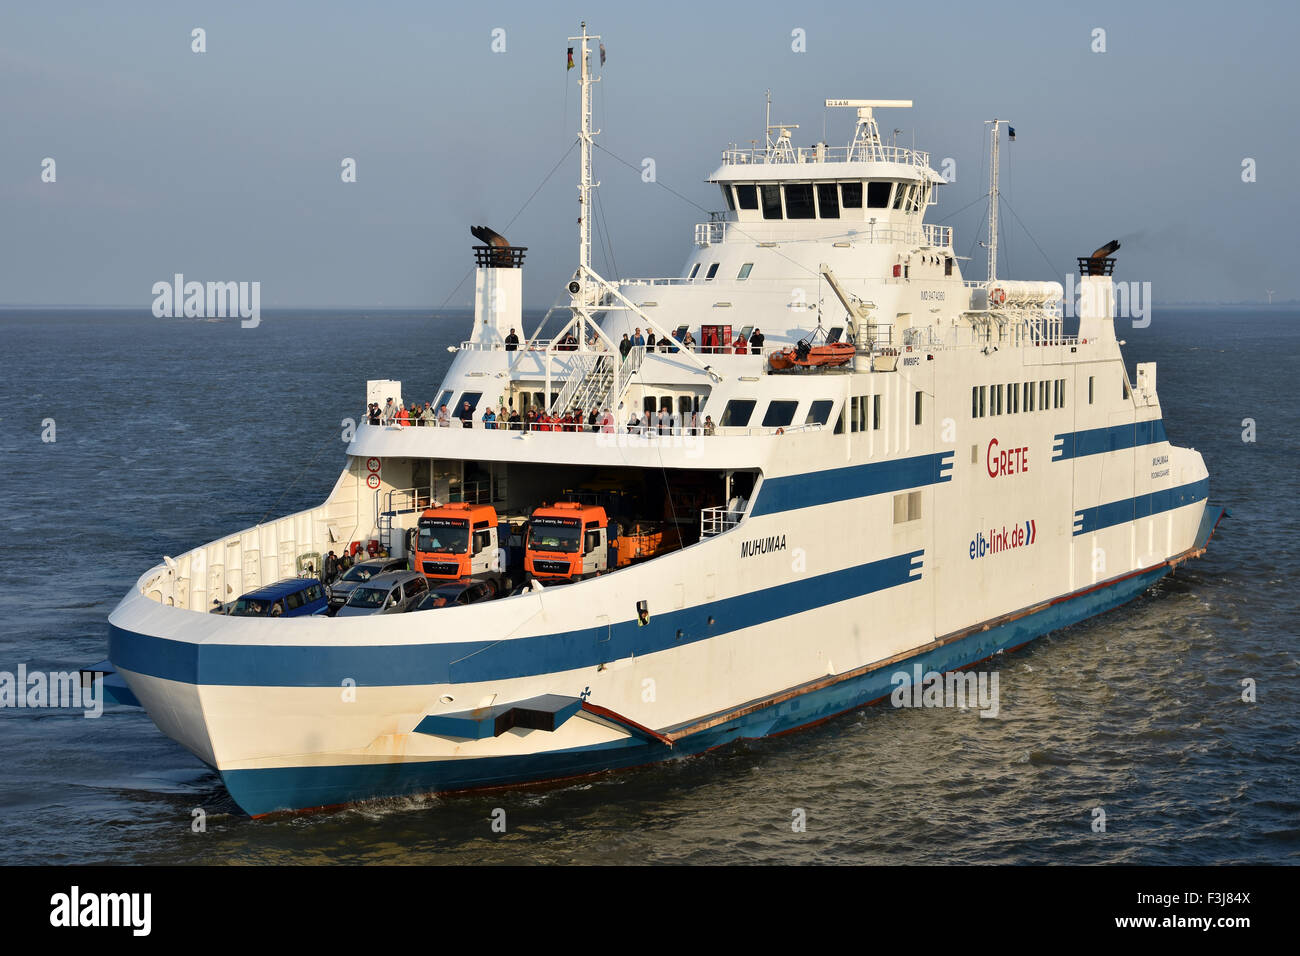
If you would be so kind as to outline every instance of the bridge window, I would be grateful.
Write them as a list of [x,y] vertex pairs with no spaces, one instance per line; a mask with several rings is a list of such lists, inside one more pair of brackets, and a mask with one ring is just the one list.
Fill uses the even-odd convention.
[[761,189],[762,213],[764,219],[773,220],[783,219],[780,186],[776,184],[762,184]]
[[470,412],[475,411],[482,396],[482,392],[465,392],[460,396],[460,400],[455,409],[449,409],[453,415],[463,412],[463,407],[464,403],[468,403]]
[[843,208],[862,208],[862,182],[840,183],[841,189],[841,204]]
[[759,207],[758,202],[757,189],[754,184],[742,184],[735,186],[736,199],[740,209],[749,210],[757,210]]
[[753,267],[754,263],[744,263],[741,268],[737,276],[737,280],[746,280],[749,276]]
[[868,208],[875,208],[882,209],[887,208],[893,183],[886,181],[873,181],[868,183],[867,196],[867,202]]
[[723,184],[721,188],[729,210],[735,210],[735,204],[731,188],[729,185]]
[[836,184],[832,183],[818,183],[816,192],[820,218],[826,219],[833,218],[839,218],[839,199]]
[[784,185],[785,195],[786,217],[790,219],[811,219],[815,217],[812,183],[798,183]]
[[699,272],[700,267],[701,263],[696,263],[693,267],[687,279],[693,280]]
[[791,424],[798,402],[783,400],[775,400],[769,403],[762,422],[763,427],[785,427]]
[[873,412],[872,417],[872,430],[880,430],[882,426],[882,396],[878,394],[871,397],[873,400],[872,408]]
[[1034,396],[1033,383],[1026,381],[1023,385],[1023,404],[1025,412],[1030,412],[1034,411]]
[[811,404],[805,420],[805,424],[815,424],[823,426],[827,424],[833,404],[832,400],[815,400]]
[[712,264],[706,274],[706,280],[710,280],[715,277],[720,264],[716,262]]
[[756,404],[755,400],[730,400],[725,408],[719,424],[723,426],[736,426],[740,427],[747,426],[749,422]]

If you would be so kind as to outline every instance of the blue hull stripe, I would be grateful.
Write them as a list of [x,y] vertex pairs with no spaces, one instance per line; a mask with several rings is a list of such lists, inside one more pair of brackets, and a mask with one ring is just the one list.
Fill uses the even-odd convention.
[[1128,424],[1098,428],[1069,433],[1057,434],[1054,438],[1053,461],[1060,461],[1164,442],[1167,438],[1162,418]]
[[505,641],[478,641],[437,644],[355,646],[193,644],[144,635],[110,625],[109,658],[117,668],[166,679],[202,685],[336,687],[349,677],[359,686],[392,686],[489,681],[546,674],[606,663],[634,655],[642,656],[780,619],[921,579],[922,551],[916,551],[681,610],[651,612],[650,622],[642,627],[634,620],[616,623],[607,628],[588,628]]
[[952,480],[954,450],[915,457],[764,479],[752,511],[752,516],[760,516],[915,488]]
[[1205,478],[1196,482],[1082,510],[1075,513],[1073,534],[1077,536],[1164,512],[1208,499],[1209,479]]
[[889,696],[894,688],[893,675],[919,664],[927,671],[947,672],[984,659],[1001,650],[1018,647],[1044,634],[1114,608],[1136,597],[1170,571],[1163,565],[1145,573],[1124,578],[1101,588],[1085,591],[1026,616],[970,634],[899,663],[759,709],[712,728],[677,740],[672,748],[638,738],[540,754],[414,762],[222,771],[223,782],[236,802],[250,815],[350,803],[371,798],[484,788],[567,777],[646,764],[698,753],[741,739],[751,739],[791,731]]

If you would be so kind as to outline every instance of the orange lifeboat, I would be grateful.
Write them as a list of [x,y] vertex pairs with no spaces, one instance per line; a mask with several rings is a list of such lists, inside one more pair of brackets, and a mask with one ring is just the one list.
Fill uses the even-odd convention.
[[818,345],[812,345],[806,340],[802,340],[794,347],[773,352],[769,356],[769,364],[774,371],[783,371],[795,368],[811,369],[837,367],[845,365],[853,358],[856,350],[852,344],[845,342],[837,342]]

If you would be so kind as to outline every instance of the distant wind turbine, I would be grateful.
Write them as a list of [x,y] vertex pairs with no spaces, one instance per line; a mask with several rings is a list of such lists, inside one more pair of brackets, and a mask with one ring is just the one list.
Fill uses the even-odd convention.
[[1268,297],[1268,304],[1272,304],[1272,297],[1275,290],[1266,290]]

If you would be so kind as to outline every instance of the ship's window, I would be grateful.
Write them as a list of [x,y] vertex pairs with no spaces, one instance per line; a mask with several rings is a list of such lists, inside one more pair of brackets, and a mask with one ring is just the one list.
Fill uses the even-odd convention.
[[839,435],[844,433],[844,411],[842,408],[837,418],[837,421],[833,431],[834,434]]
[[865,430],[865,426],[866,418],[865,414],[866,408],[866,396],[855,396],[851,398],[851,432],[857,432]]
[[985,417],[986,413],[986,396],[987,386],[979,386],[979,417]]
[[737,400],[733,399],[728,402],[719,423],[722,427],[733,426],[742,427],[748,425],[756,404],[755,400]]
[[745,280],[749,277],[754,264],[752,263],[744,263],[741,268],[737,276],[737,280]]
[[995,385],[991,387],[990,414],[996,416],[1002,413],[1002,385]]
[[711,264],[706,274],[706,280],[710,280],[715,277],[720,264],[716,262]]
[[979,404],[978,397],[978,386],[972,386],[972,418],[978,417],[978,408]]
[[843,208],[862,208],[862,182],[847,182],[840,184],[841,188],[841,204]]
[[701,265],[700,263],[696,263],[693,267],[687,279],[693,280],[698,273]]
[[880,430],[882,426],[882,396],[879,394],[872,396],[872,430]]
[[1039,385],[1039,400],[1038,405],[1041,410],[1047,410],[1049,406],[1047,395],[1047,382],[1044,380],[1040,380]]
[[469,403],[469,412],[475,411],[482,396],[482,392],[466,392],[461,394],[459,401],[454,409],[449,409],[453,416],[464,413],[464,404]]
[[921,517],[921,491],[895,495],[893,499],[894,523],[898,524],[916,520]]
[[774,400],[769,404],[762,421],[763,427],[785,427],[791,424],[798,402],[783,400]]
[[1066,379],[1059,379],[1060,383],[1060,407],[1065,409],[1066,405],[1067,390],[1066,387]]
[[1014,414],[1019,412],[1019,390],[1015,382],[1007,384],[1008,408],[1008,412]]
[[1088,403],[1091,405],[1094,401],[1094,376],[1089,376],[1088,383]]
[[870,181],[867,186],[867,208],[883,209],[888,207],[889,199],[893,183],[888,181]]
[[952,257],[945,257],[945,276],[951,276],[953,271],[953,265],[954,261]]
[[643,400],[643,412],[648,415],[652,415],[656,414],[657,410],[656,398],[653,396],[646,396]]
[[828,422],[833,403],[831,400],[815,400],[811,404],[805,420],[805,424],[815,424],[823,426]]
[[682,416],[684,425],[689,424],[689,416],[695,410],[693,397],[689,396],[683,396],[678,398],[678,413]]
[[1026,412],[1030,412],[1034,411],[1034,394],[1033,387],[1031,382],[1025,382],[1023,386],[1023,404]]
[[1122,397],[1126,402],[1130,396],[1130,390],[1126,374],[1123,375],[1122,382]]
[[839,198],[835,183],[819,183],[816,190],[820,219],[839,218]]
[[743,184],[735,186],[735,190],[737,202],[740,209],[751,210],[755,210],[759,208],[758,204],[757,189],[754,184]]
[[782,211],[780,186],[776,184],[763,184],[761,188],[762,214],[764,219],[775,220],[782,219]]
[[919,212],[923,204],[924,187],[918,185],[913,185],[909,187],[907,199],[907,209],[911,212]]
[[904,199],[906,195],[907,185],[903,183],[898,183],[895,192],[892,207],[895,210],[900,210],[903,205]]
[[[453,394],[452,390],[444,390],[439,398],[435,412],[443,406],[448,404],[451,400]],[[452,410],[449,405],[448,412]]]
[[729,210],[735,210],[735,204],[730,185],[722,184],[721,189]]
[[918,390],[914,392],[914,424],[918,426],[922,424],[923,404],[922,392]]
[[797,183],[795,184],[786,184],[784,188],[785,192],[786,218],[791,219],[810,219],[815,218],[815,213],[812,183]]

